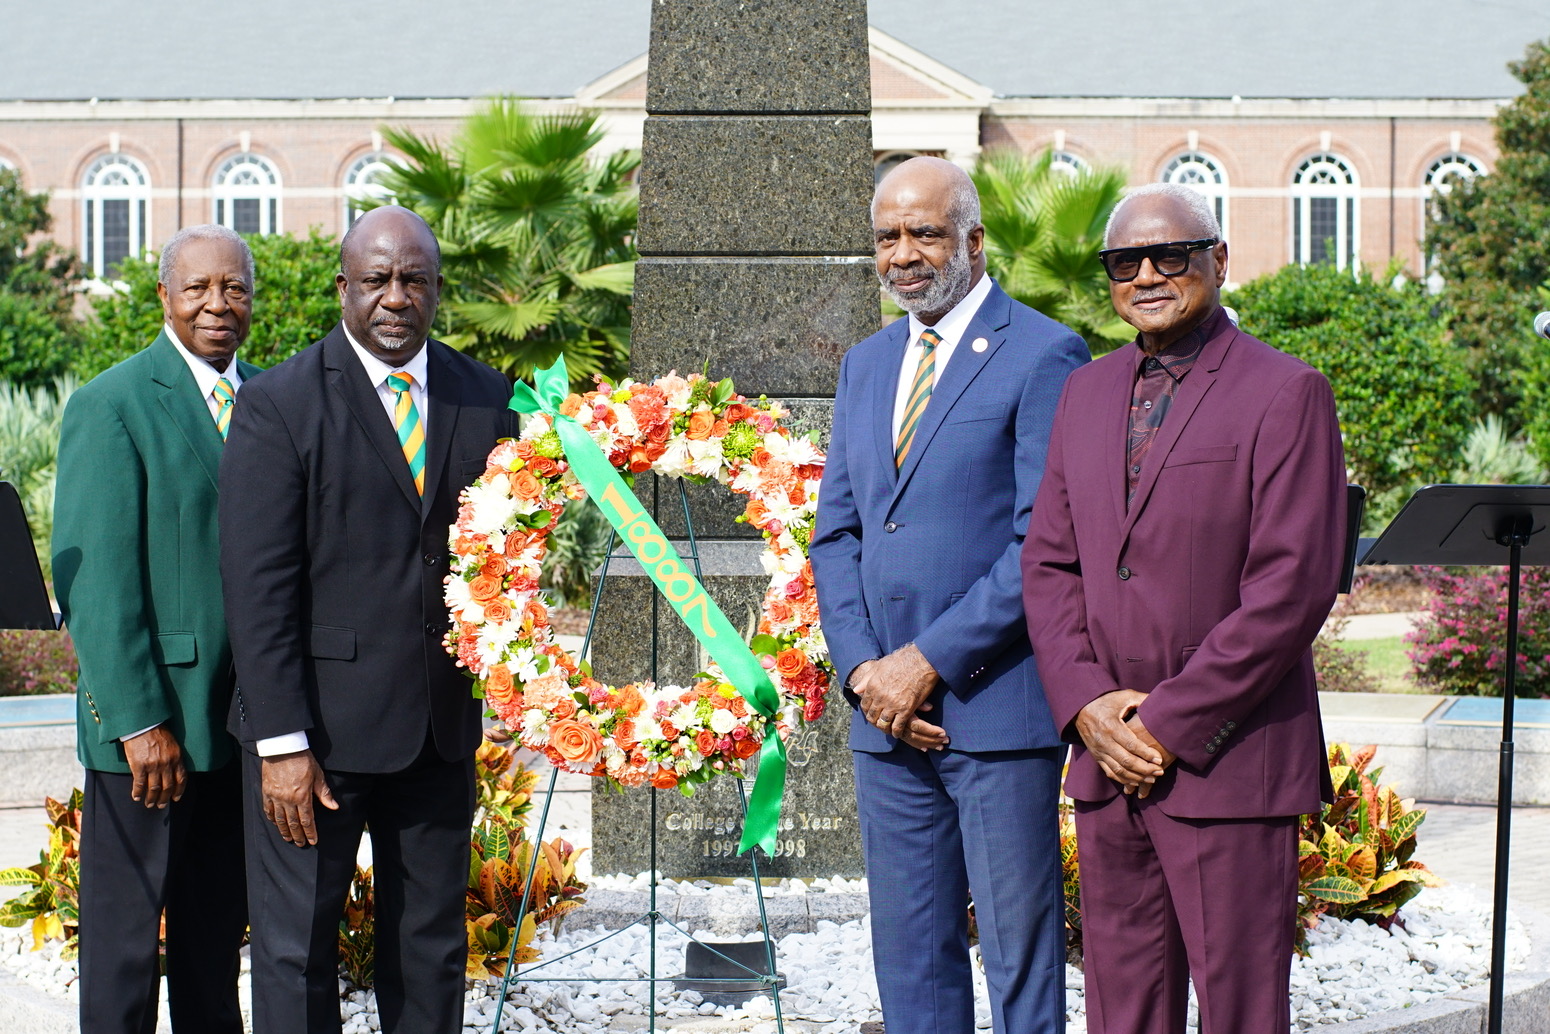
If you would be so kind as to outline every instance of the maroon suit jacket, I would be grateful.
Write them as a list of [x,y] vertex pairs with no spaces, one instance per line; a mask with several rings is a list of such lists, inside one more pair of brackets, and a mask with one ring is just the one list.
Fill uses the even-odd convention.
[[1179,758],[1151,793],[1164,813],[1183,818],[1239,818],[1293,815],[1315,811],[1330,792],[1310,647],[1336,596],[1344,535],[1345,469],[1333,396],[1325,377],[1305,363],[1272,348],[1223,321],[1184,380],[1144,465],[1134,501],[1126,510],[1125,445],[1138,350],[1128,345],[1074,372],[1067,382],[1054,423],[1046,467],[1022,553],[1025,609],[1035,656],[1057,729],[1075,745],[1065,791],[1076,800],[1103,801],[1119,792],[1082,745],[1073,723],[1083,706],[1103,694],[1124,687],[1149,693],[1139,713],[1149,731]]

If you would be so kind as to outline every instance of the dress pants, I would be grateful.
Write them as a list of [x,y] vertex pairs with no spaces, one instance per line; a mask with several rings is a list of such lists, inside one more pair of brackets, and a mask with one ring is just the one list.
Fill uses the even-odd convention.
[[869,882],[874,963],[887,1034],[972,1034],[975,1024],[966,910],[972,892],[996,1034],[1060,1034],[1064,1029],[1065,926],[1060,873],[1057,798],[1064,748],[1002,752],[922,751],[900,744],[888,753],[853,752],[859,813]]
[[239,951],[247,927],[239,768],[235,760],[217,772],[190,772],[184,798],[158,810],[131,800],[132,775],[86,770],[80,852],[79,914],[80,1028],[83,1034],[152,1034],[157,1025],[161,962],[158,949],[160,922],[165,910],[167,982],[171,1025],[178,1034],[243,1034],[237,994]]
[[467,948],[465,906],[475,794],[472,758],[444,762],[429,744],[406,770],[384,774],[325,771],[338,811],[314,804],[318,845],[300,848],[284,841],[263,812],[260,757],[244,754],[250,898],[253,903],[252,972],[254,1034],[337,1034],[340,1030],[338,931],[363,831],[369,826],[374,868],[375,986],[383,1034],[454,1034],[461,1030]]
[[1155,802],[1120,795],[1103,803],[1076,802],[1088,1026],[1089,1034],[1183,1034],[1186,1026],[1189,978],[1193,978],[1200,1015],[1200,1034],[1285,1034],[1290,1025],[1289,979],[1297,901],[1297,816],[1254,819],[1186,819],[1167,816]]

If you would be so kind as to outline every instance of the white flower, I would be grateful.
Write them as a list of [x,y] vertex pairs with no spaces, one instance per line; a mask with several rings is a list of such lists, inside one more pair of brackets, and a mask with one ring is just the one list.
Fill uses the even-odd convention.
[[505,475],[498,475],[487,485],[476,485],[467,489],[472,510],[469,531],[473,533],[490,535],[501,532],[511,521],[515,508],[515,500],[510,496],[508,481]]
[[682,732],[694,727],[699,724],[696,708],[692,705],[685,704],[679,706],[670,716],[671,723]]
[[692,440],[688,442],[690,454],[694,461],[689,465],[690,472],[707,477],[716,477],[721,470],[723,453],[721,439],[712,438],[703,440]]
[[727,735],[739,724],[736,717],[730,710],[718,709],[712,713],[709,725],[710,729],[719,736]]
[[659,472],[668,476],[681,476],[689,471],[693,458],[690,439],[680,436],[671,438],[664,453],[656,462],[654,466]]
[[460,577],[454,576],[446,580],[444,590],[444,600],[449,609],[455,611],[464,611],[473,599],[470,592],[469,584]]
[[621,404],[612,407],[616,418],[615,430],[621,435],[633,438],[639,433],[639,425],[633,412],[627,404]]

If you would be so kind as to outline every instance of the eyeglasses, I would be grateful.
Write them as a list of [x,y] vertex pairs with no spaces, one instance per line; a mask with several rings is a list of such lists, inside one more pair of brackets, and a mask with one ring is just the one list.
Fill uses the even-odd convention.
[[1139,275],[1143,259],[1149,259],[1157,273],[1167,277],[1179,276],[1189,269],[1191,253],[1209,249],[1219,243],[1215,237],[1190,241],[1171,242],[1142,247],[1118,248],[1101,251],[1097,254],[1111,281],[1123,283],[1132,281]]

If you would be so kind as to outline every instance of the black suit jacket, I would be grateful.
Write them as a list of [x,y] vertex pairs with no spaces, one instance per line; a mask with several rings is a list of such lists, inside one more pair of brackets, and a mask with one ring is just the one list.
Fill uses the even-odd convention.
[[390,419],[339,325],[326,338],[245,385],[235,409],[221,470],[220,528],[223,540],[223,587],[238,684],[228,726],[241,743],[306,729],[314,755],[327,770],[372,773],[399,771],[413,762],[425,744],[428,722],[439,754],[448,761],[472,755],[480,738],[480,709],[465,678],[441,646],[449,621],[443,601],[443,580],[448,572],[448,527],[456,518],[459,492],[484,470],[486,456],[498,439],[516,435],[516,414],[506,408],[511,389],[504,375],[433,340],[429,341],[426,487],[423,499],[417,494]]

